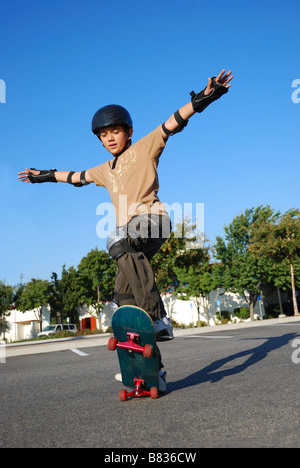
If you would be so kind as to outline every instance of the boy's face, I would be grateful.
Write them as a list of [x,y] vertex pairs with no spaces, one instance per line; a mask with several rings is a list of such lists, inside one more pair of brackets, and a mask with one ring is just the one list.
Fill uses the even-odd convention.
[[132,129],[129,130],[129,135],[122,126],[112,126],[103,129],[99,131],[99,136],[104,146],[111,154],[116,155],[120,153],[124,148],[127,142],[132,136]]

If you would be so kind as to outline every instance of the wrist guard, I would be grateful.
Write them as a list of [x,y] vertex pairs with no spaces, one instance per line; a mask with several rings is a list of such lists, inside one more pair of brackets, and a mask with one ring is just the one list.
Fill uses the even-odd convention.
[[209,95],[205,95],[204,92],[206,88],[197,94],[193,91],[190,93],[191,97],[191,100],[194,111],[200,113],[210,104],[214,101],[218,99],[224,94],[228,93],[228,88],[224,87],[226,86],[221,85],[216,82],[216,77],[213,77],[212,79],[213,85],[213,89],[212,91]]
[[[34,175],[31,173],[28,174],[28,177],[31,183],[37,183],[52,182],[57,183],[54,172],[58,170],[56,169],[52,169],[50,170],[40,170],[40,174],[36,175]],[[37,170],[39,169],[31,168],[29,169],[33,170]]]
[[72,185],[76,187],[82,187],[90,184],[86,180],[85,175],[86,171],[82,171],[80,175],[80,182],[78,183],[72,183],[72,177],[75,172],[74,171],[70,171],[67,178],[67,182]]
[[174,117],[178,125],[177,129],[171,131],[166,128],[164,123],[162,124],[162,128],[164,132],[167,136],[171,136],[182,131],[187,125],[188,124],[188,120],[184,120],[181,116],[179,110],[174,113]]

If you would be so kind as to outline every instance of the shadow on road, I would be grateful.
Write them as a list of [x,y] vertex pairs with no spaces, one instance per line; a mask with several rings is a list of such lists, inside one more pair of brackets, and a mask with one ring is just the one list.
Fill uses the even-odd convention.
[[[249,367],[266,358],[268,354],[288,344],[290,341],[299,336],[297,333],[291,333],[278,337],[267,338],[265,342],[258,346],[247,350],[236,353],[230,356],[225,357],[216,361],[202,369],[180,380],[172,382],[168,382],[168,393],[207,382],[217,382],[229,376],[244,372]],[[232,367],[223,369],[221,370],[222,367],[237,359],[249,356],[243,363],[242,363]],[[266,339],[264,338],[256,338],[256,340]]]

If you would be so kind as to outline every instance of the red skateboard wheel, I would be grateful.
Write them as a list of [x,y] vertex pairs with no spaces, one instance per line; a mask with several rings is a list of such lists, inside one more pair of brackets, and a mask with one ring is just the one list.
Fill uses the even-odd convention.
[[158,397],[158,392],[156,387],[151,387],[150,390],[150,397],[153,399],[157,399]]
[[109,337],[108,346],[108,350],[110,350],[114,351],[116,349],[117,345],[117,338],[113,337],[111,337],[110,339]]
[[122,401],[126,401],[127,399],[127,392],[124,388],[123,390],[120,390],[119,393],[119,399]]
[[152,355],[152,345],[146,344],[143,351],[143,357],[148,358],[150,358]]

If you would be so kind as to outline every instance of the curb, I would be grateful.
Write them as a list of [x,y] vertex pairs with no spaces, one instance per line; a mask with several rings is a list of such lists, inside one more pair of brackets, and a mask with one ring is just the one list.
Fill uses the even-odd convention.
[[260,320],[244,322],[234,323],[229,323],[225,325],[215,325],[207,327],[181,329],[179,332],[175,327],[174,332],[174,337],[179,336],[191,334],[212,333],[230,330],[236,330],[245,328],[249,328],[263,326],[285,324],[289,323],[290,324],[300,325],[300,317],[295,316],[286,317],[264,320]]

